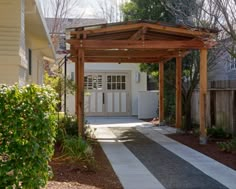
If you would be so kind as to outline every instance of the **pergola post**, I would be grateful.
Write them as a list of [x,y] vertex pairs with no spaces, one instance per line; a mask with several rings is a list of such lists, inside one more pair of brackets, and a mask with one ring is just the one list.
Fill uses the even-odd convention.
[[81,136],[83,136],[84,132],[84,49],[81,49],[81,47],[78,51],[78,57],[76,65],[76,84],[77,88],[76,93],[76,102],[77,106],[76,107],[76,111],[78,123],[78,134]]
[[164,118],[164,62],[160,62],[159,65],[159,125],[163,125],[164,123],[163,124]]
[[[79,70],[78,66],[79,64],[79,56],[77,56],[75,64],[75,83],[76,87],[75,98],[75,115],[78,116],[78,102],[79,94],[78,96],[79,92],[78,94],[79,80],[79,72],[78,74]],[[79,55],[79,50],[77,50],[77,55]]]
[[180,56],[178,57],[176,57],[176,123],[177,133],[180,128],[181,128],[182,124],[182,57]]
[[205,48],[200,50],[200,112],[200,144],[206,144],[207,142],[206,122],[206,105],[207,87],[207,48],[206,50]]

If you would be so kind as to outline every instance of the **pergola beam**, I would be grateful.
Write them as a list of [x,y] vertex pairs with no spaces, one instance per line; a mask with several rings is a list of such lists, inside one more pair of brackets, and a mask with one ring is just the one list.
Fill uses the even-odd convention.
[[85,56],[86,58],[91,57],[101,58],[102,57],[109,58],[107,57],[118,58],[149,58],[160,57],[164,56],[165,57],[176,56],[180,53],[179,52],[178,50],[167,50],[169,51],[163,50],[149,51],[131,50],[93,50],[88,50],[87,52],[86,50]]
[[[95,58],[85,58],[85,62],[88,63],[119,63],[155,63],[159,64],[160,61],[165,61],[165,62],[173,58],[171,57],[167,57],[151,58],[111,58],[99,58],[93,57]],[[69,58],[72,62],[76,62],[77,58],[75,57],[71,57]]]
[[73,46],[75,48],[84,48],[88,50],[89,49],[171,49],[200,49],[208,46],[201,40],[175,40],[169,41],[163,40],[143,41],[122,40],[84,40],[71,39],[66,41]]
[[136,24],[116,25],[118,26],[106,27],[98,27],[95,29],[94,29],[96,26],[90,28],[88,27],[87,26],[85,30],[76,31],[72,31],[71,34],[74,35],[89,34],[100,34],[112,32],[129,31],[133,29],[140,29],[138,28],[145,26],[143,27],[154,29],[160,32],[161,33],[167,33],[171,34],[189,36],[194,37],[206,35],[209,36],[209,32],[200,31],[192,29],[182,28],[169,26],[165,25],[161,25],[157,23],[156,24],[150,23],[134,23]]

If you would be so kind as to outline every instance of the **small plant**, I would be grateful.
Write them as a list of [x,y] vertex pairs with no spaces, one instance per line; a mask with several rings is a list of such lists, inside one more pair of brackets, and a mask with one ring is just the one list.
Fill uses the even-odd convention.
[[57,134],[56,141],[60,143],[63,143],[64,138],[67,136],[78,136],[78,128],[77,121],[76,117],[68,115],[67,116],[61,117],[58,122],[58,130]]
[[85,127],[84,136],[86,139],[87,140],[91,142],[92,141],[95,139],[95,133],[96,129],[95,128],[91,128],[87,122],[86,120]]
[[226,139],[231,137],[231,134],[228,133],[224,131],[224,129],[220,127],[214,127],[210,128],[207,128],[207,134],[209,138],[220,139]]
[[[62,142],[65,136],[78,136],[78,125],[77,118],[74,116],[68,115],[64,117],[63,117],[59,120],[58,127],[57,141],[60,142]],[[87,141],[88,140],[95,138],[94,134],[95,130],[88,125],[87,121],[85,121],[84,128],[84,137]]]
[[63,144],[63,150],[64,156],[68,157],[71,161],[76,162],[84,162],[90,166],[94,166],[95,161],[94,159],[93,150],[90,144],[81,137],[68,137],[68,136],[64,139]]
[[218,142],[217,144],[222,151],[229,152],[236,152],[236,138],[231,139],[230,141],[224,142]]

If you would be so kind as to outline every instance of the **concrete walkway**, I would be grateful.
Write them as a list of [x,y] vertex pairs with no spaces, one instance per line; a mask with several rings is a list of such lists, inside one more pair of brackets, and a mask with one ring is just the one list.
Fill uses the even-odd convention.
[[216,161],[169,138],[162,134],[174,133],[175,129],[167,127],[153,127],[152,124],[138,120],[134,117],[103,118],[99,117],[91,117],[87,119],[89,122],[91,127],[96,129],[95,134],[121,182],[125,189],[173,189],[171,188],[182,189],[204,188],[211,189],[224,188],[236,189],[236,171],[233,170]]

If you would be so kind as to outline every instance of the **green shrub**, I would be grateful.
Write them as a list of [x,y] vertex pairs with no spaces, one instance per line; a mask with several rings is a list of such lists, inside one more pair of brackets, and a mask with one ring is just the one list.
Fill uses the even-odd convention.
[[[67,115],[59,120],[58,127],[57,141],[60,143],[62,143],[65,136],[78,136],[78,125],[77,118],[75,116]],[[95,130],[89,127],[89,126],[86,121],[84,125],[84,135],[85,139],[95,138],[94,137],[94,132]]]
[[221,139],[230,138],[231,136],[229,133],[225,132],[223,128],[219,127],[213,127],[211,128],[207,128],[207,134],[209,138]]
[[55,101],[56,94],[51,88],[43,86],[31,85],[25,86],[20,88],[16,85],[8,87],[4,85],[0,87],[0,184],[1,188],[13,188],[38,189],[45,186],[48,179],[52,174],[50,167],[48,166],[48,162],[51,158],[53,154],[54,144],[56,132],[56,120],[54,115],[55,113],[56,99]]
[[219,142],[217,143],[219,147],[222,151],[229,152],[236,152],[236,138],[231,139],[230,141],[224,142]]
[[67,136],[78,136],[78,128],[77,121],[76,117],[67,115],[67,116],[62,117],[59,119],[58,126],[58,130],[56,138],[56,141],[60,143],[63,143],[64,138]]
[[64,139],[63,144],[63,151],[64,155],[68,157],[73,161],[82,162],[80,161],[84,162],[89,165],[93,165],[94,163],[93,149],[92,148],[90,144],[81,137],[68,137],[68,136]]

